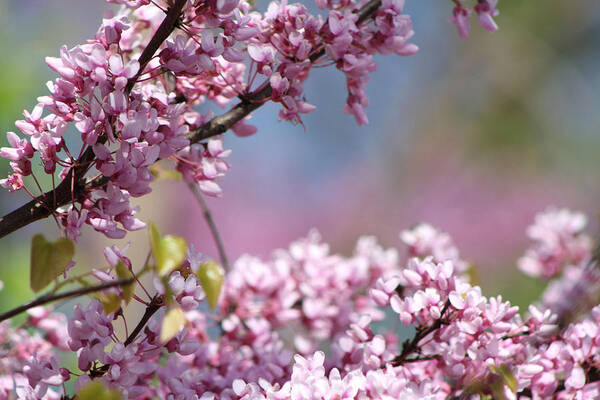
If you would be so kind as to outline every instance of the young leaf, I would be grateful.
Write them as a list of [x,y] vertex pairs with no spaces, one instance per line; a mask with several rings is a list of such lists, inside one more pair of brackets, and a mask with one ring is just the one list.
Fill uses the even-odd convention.
[[154,223],[150,223],[149,227],[150,241],[152,252],[155,257],[159,249],[159,246],[161,238],[161,234],[160,232]]
[[102,303],[104,311],[107,314],[113,313],[119,309],[121,305],[121,298],[117,295],[113,293],[108,294],[101,294],[97,296],[98,300]]
[[213,261],[210,261],[200,266],[198,273],[199,280],[205,292],[209,304],[212,310],[216,306],[220,293],[223,282],[224,273],[222,267],[217,263]]
[[77,395],[78,400],[122,400],[122,395],[118,391],[109,389],[104,385],[100,382],[96,380],[96,381],[91,382],[81,389]]
[[164,296],[164,301],[165,305],[169,308],[177,306],[177,302],[175,298],[175,294],[173,290],[169,284],[169,278],[168,276],[164,276],[160,278],[161,280],[162,285],[164,293],[163,298]]
[[516,393],[517,387],[517,381],[515,377],[509,367],[505,364],[501,364],[500,367],[501,374],[504,384],[512,391],[510,392]]
[[161,236],[160,232],[154,224],[150,224],[150,238],[153,255],[156,263],[157,271],[160,276],[165,276],[173,270],[180,266],[185,259],[186,255],[187,245],[186,241],[182,237],[171,235]]
[[158,180],[182,180],[182,175],[179,171],[170,170],[165,168],[159,164],[154,164],[148,167],[148,168],[153,176]]
[[167,235],[162,238],[160,244],[159,260],[157,260],[158,273],[163,276],[180,266],[185,259],[187,247],[186,241],[182,237]]
[[505,364],[501,364],[499,367],[492,365],[489,367],[492,372],[501,378],[497,380],[492,384],[492,389],[495,395],[494,398],[503,399],[507,397],[504,394],[504,387],[506,386],[512,393],[516,393],[517,387],[517,381],[515,377],[509,367]]
[[[119,279],[128,279],[133,278],[133,274],[125,265],[122,261],[119,261],[116,267],[116,272]],[[131,284],[123,285],[122,287],[122,291],[125,302],[127,304],[129,303],[132,297],[134,292],[134,287],[132,282]]]
[[163,320],[161,329],[160,340],[164,343],[168,341],[176,335],[183,327],[186,321],[185,316],[182,310],[178,308],[173,308],[167,311]]
[[61,238],[54,242],[48,242],[42,234],[37,234],[32,238],[31,257],[30,282],[30,287],[34,292],[38,292],[44,288],[61,274],[72,260],[75,250],[74,243],[70,240],[65,238]]

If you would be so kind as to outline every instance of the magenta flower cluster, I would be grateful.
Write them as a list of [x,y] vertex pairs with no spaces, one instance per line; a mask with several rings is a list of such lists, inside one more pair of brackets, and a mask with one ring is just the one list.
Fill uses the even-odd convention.
[[[486,30],[490,32],[494,32],[499,29],[494,19],[499,13],[496,7],[497,3],[497,0],[477,0],[472,9],[477,16],[479,24]],[[463,39],[468,37],[470,32],[470,23],[469,21],[472,14],[472,10],[464,5],[470,1],[468,0],[453,0],[456,5],[450,19],[456,26],[459,34]]]
[[[131,206],[130,199],[148,194],[153,177],[151,168],[158,160],[171,159],[187,183],[197,184],[202,193],[213,196],[222,194],[217,181],[230,169],[225,159],[229,154],[219,137],[200,143],[194,137],[213,117],[211,112],[202,113],[194,107],[210,100],[223,107],[238,97],[250,105],[273,101],[281,104],[280,119],[301,123],[301,115],[313,111],[316,107],[305,100],[303,85],[313,67],[333,64],[346,75],[348,96],[344,111],[353,115],[359,124],[367,123],[365,86],[376,65],[373,58],[376,53],[410,55],[418,50],[409,41],[413,34],[411,18],[403,12],[404,0],[385,0],[366,18],[357,13],[359,4],[352,2],[316,2],[322,13],[311,14],[303,4],[272,1],[265,13],[259,13],[247,0],[192,1],[182,2],[181,13],[171,27],[175,32],[158,47],[156,55],[145,55],[148,36],[160,36],[165,10],[151,1],[112,1],[124,6],[113,18],[104,19],[94,39],[70,49],[63,45],[59,57],[46,57],[46,64],[59,75],[56,80],[48,83],[49,95],[40,97],[33,111],[24,113],[26,119],[15,122],[20,134],[8,132],[9,147],[0,148],[0,156],[9,160],[13,172],[8,178],[0,180],[0,184],[11,191],[24,189],[31,195],[41,187],[32,164],[38,154],[45,174],[50,174],[54,191],[57,171],[63,187],[71,190],[57,201],[56,196],[42,195],[38,200],[51,212],[68,238],[76,241],[85,223],[110,238],[123,238],[127,232],[143,228],[146,224],[134,216],[138,210]],[[245,121],[251,116],[247,114],[226,126],[240,136],[253,135],[257,129]],[[37,189],[28,189],[23,178],[33,177]],[[70,127],[80,134],[78,139]]]
[[[464,262],[449,236],[426,224],[400,234],[407,247],[405,261],[397,249],[383,249],[371,236],[359,239],[352,258],[333,254],[315,230],[286,249],[275,251],[268,261],[246,255],[237,260],[226,278],[216,313],[202,312],[206,294],[199,284],[198,256],[191,253],[181,268],[172,272],[166,280],[156,283],[155,305],[169,292],[185,313],[186,326],[166,343],[160,341],[161,312],[153,317],[133,341],[120,338],[116,328],[122,313],[107,313],[96,299],[84,307],[77,305],[67,324],[64,316],[40,307],[30,310],[28,321],[33,330],[12,327],[6,322],[0,325],[0,341],[4,350],[0,371],[0,398],[9,398],[13,392],[21,399],[57,399],[64,394],[64,383],[74,378],[76,393],[92,380],[99,380],[122,393],[125,398],[222,399],[422,399],[475,398],[592,399],[600,395],[600,308],[582,310],[582,317],[569,322],[544,304],[532,305],[522,318],[517,307],[499,297],[484,297],[480,288],[469,283]],[[566,252],[581,238],[581,214],[551,209],[537,217],[529,232],[533,238],[563,237],[552,250]],[[540,276],[546,276],[556,265],[541,252],[536,241],[525,257],[536,257],[541,266]],[[57,353],[56,349],[75,351],[79,373],[60,365]],[[108,264],[129,263],[129,259],[115,247],[106,250]],[[100,281],[117,279],[112,268],[93,272]],[[570,266],[584,271],[591,252],[588,246],[581,262]],[[399,335],[397,324],[413,327],[407,339]]]
[[[229,154],[218,137],[202,144],[190,139],[211,120],[212,114],[199,112],[195,107],[209,100],[223,107],[237,97],[250,103],[273,101],[281,104],[280,119],[301,123],[301,115],[313,111],[316,107],[305,100],[303,85],[312,68],[333,63],[346,77],[348,96],[343,111],[353,115],[359,124],[367,124],[365,84],[376,67],[374,54],[413,55],[418,47],[409,42],[413,34],[411,18],[403,12],[405,0],[383,0],[367,19],[357,13],[358,5],[352,2],[316,1],[323,13],[311,14],[303,4],[272,1],[265,13],[257,12],[247,0],[186,1],[175,25],[180,29],[163,43],[155,57],[144,57],[147,37],[160,32],[163,11],[151,1],[112,1],[125,5],[114,17],[104,20],[93,40],[70,49],[63,45],[59,57],[46,57],[46,64],[60,76],[48,85],[49,95],[40,97],[33,111],[24,113],[25,119],[15,123],[22,136],[10,131],[7,135],[9,146],[0,149],[0,156],[9,160],[13,173],[0,183],[11,191],[25,189],[33,198],[36,190],[41,191],[39,201],[49,210],[68,238],[76,241],[85,223],[110,238],[123,238],[127,232],[143,228],[146,224],[135,216],[137,209],[131,206],[130,199],[150,193],[153,179],[151,166],[159,160],[170,158],[188,183],[197,184],[203,193],[214,196],[222,194],[217,182],[230,167],[224,160]],[[55,195],[44,195],[31,164],[37,153],[45,174],[49,174],[55,191],[55,171],[66,190],[58,204]],[[483,0],[474,7],[487,30],[494,30],[495,1]],[[239,136],[253,135],[257,129],[246,122],[249,113],[228,126]],[[453,14],[461,35],[465,34],[468,12],[459,2]],[[33,177],[37,190],[28,189],[23,178]],[[80,141],[71,133],[70,126],[80,133]],[[84,181],[95,170],[99,175]]]

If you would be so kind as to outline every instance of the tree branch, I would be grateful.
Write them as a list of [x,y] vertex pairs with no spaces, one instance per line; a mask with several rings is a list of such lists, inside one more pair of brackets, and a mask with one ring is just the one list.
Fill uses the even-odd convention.
[[[56,199],[55,206],[60,207],[66,205],[73,199],[78,200],[90,188],[99,187],[108,183],[108,178],[98,176],[86,185],[83,179],[88,170],[88,165],[95,159],[95,155],[91,147],[88,147],[67,175],[56,188],[18,208],[0,219],[0,238],[5,236],[33,222],[51,215],[55,208],[45,203],[45,198]],[[137,74],[128,81],[125,92],[129,93],[150,60],[161,44],[170,35],[177,25],[178,19],[187,0],[177,0],[169,10],[165,18],[138,59],[140,66]],[[105,136],[98,140],[102,142],[106,140]],[[72,188],[70,182],[74,183]]]
[[135,340],[137,336],[145,326],[150,319],[163,305],[157,301],[158,297],[155,297],[148,306],[147,306],[143,316],[134,329],[130,334],[124,343],[125,347],[130,344]]
[[[60,207],[69,203],[73,198],[78,201],[86,191],[106,185],[110,181],[107,177],[100,175],[84,180],[88,165],[94,161],[94,154],[91,148],[88,148],[77,162],[77,166],[72,169],[64,180],[54,189],[18,208],[0,219],[0,238],[36,221],[50,216],[54,210],[52,206],[44,203],[44,197],[52,199],[56,198],[56,207]],[[272,93],[272,87],[267,83],[254,92],[244,97],[241,102],[225,113],[212,119],[196,130],[189,133],[185,136],[193,144],[224,133],[235,124],[263,105]],[[139,59],[140,67],[137,75],[128,82],[127,88],[130,90],[148,62],[160,45],[176,27],[179,15],[186,1],[178,0],[169,10],[165,19],[151,40]],[[357,25],[372,17],[381,4],[381,0],[372,0],[355,12],[358,16]],[[313,62],[324,55],[326,51],[322,49],[311,56],[309,60]],[[71,181],[75,183],[71,192]]]
[[[161,301],[160,296],[155,296],[152,300],[150,304],[147,306],[143,316],[134,329],[129,335],[123,344],[127,346],[134,341],[150,319],[163,305]],[[92,379],[103,376],[110,370],[111,364],[104,364],[100,366],[92,368],[89,372],[89,374]]]
[[419,352],[419,342],[429,334],[436,331],[444,325],[448,323],[445,319],[445,314],[450,305],[450,301],[447,300],[440,314],[439,318],[435,320],[431,326],[418,327],[415,335],[412,340],[406,340],[403,344],[401,353],[389,362],[394,366],[402,365],[407,362],[415,362],[438,357],[438,355],[420,355],[411,360],[408,356],[415,352]]
[[138,71],[135,76],[130,79],[126,87],[126,92],[129,93],[135,84],[149,62],[159,48],[161,44],[165,41],[178,25],[180,15],[186,3],[186,0],[176,0],[175,4],[168,9],[166,16],[146,47],[138,60],[140,66]]
[[134,283],[133,277],[128,279],[125,279],[108,282],[95,286],[81,288],[72,290],[57,294],[48,293],[37,298],[27,303],[1,314],[0,315],[0,322],[11,318],[29,309],[63,299],[72,297],[76,297],[95,292],[104,290],[110,288]]

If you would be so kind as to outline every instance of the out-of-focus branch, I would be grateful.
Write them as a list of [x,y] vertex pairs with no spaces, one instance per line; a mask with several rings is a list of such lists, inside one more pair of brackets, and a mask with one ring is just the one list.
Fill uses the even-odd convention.
[[214,220],[203,197],[199,191],[197,185],[191,184],[189,186],[191,190],[198,202],[202,210],[205,219],[210,229],[218,250],[222,265],[226,272],[230,270],[229,265],[228,258],[225,251],[224,246],[222,241],[218,230]]
[[68,298],[75,297],[104,290],[109,288],[127,285],[134,282],[133,277],[128,279],[125,279],[106,282],[102,284],[94,286],[81,288],[68,291],[56,294],[50,293],[39,297],[27,303],[1,314],[0,315],[0,322],[11,318],[19,314],[32,308],[50,303],[56,301]]

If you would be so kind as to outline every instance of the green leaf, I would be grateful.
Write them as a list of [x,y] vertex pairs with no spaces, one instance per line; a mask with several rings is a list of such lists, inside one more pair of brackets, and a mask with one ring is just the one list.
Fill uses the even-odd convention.
[[500,377],[500,379],[494,383],[500,382],[500,388],[497,387],[493,389],[499,392],[502,391],[503,393],[503,386],[507,387],[514,393],[516,393],[517,387],[517,381],[514,375],[510,369],[506,364],[501,364],[499,367],[492,365],[489,367],[492,372]]
[[217,263],[213,261],[210,261],[201,265],[198,272],[198,276],[201,284],[206,294],[206,297],[212,310],[216,306],[220,293],[223,282],[224,274],[222,267]]
[[467,276],[468,281],[471,285],[476,286],[480,284],[480,281],[479,270],[475,264],[471,263],[469,263],[465,272],[466,278]]
[[505,394],[504,390],[504,386],[501,379],[497,379],[489,385],[489,389],[491,390],[492,394],[491,398],[493,399],[500,400],[507,400]]
[[178,306],[173,289],[170,287],[169,282],[169,276],[165,276],[161,278],[164,289],[164,302],[167,307],[170,308]]
[[164,276],[180,266],[185,259],[186,255],[187,245],[186,241],[182,237],[171,235],[161,236],[160,232],[154,224],[150,224],[150,240],[153,254],[156,264],[157,271],[160,276]]
[[164,276],[180,266],[185,259],[186,255],[187,245],[186,241],[182,237],[167,235],[161,239],[157,264],[158,271],[159,275]]
[[186,321],[185,316],[182,310],[178,308],[173,308],[167,311],[164,318],[163,318],[160,337],[161,342],[165,343],[175,336],[183,327]]
[[[129,279],[134,277],[132,273],[125,265],[122,261],[119,261],[115,269],[118,277],[122,280],[125,279]],[[122,288],[123,297],[127,305],[129,303],[133,295],[135,289],[133,283],[125,285],[123,285]]]
[[161,238],[161,234],[160,232],[154,223],[150,223],[149,227],[150,241],[152,251],[156,258],[156,253],[158,252]]
[[501,364],[500,369],[502,373],[501,374],[504,384],[514,393],[516,393],[517,387],[517,381],[514,375],[510,369],[506,364]]
[[162,166],[158,164],[153,164],[148,168],[153,176],[158,180],[181,180],[183,175],[178,171],[167,169]]
[[113,313],[119,309],[121,305],[121,299],[118,295],[113,293],[107,294],[100,294],[97,296],[98,300],[102,303],[104,311],[107,314]]
[[70,240],[65,238],[61,238],[54,242],[48,242],[42,234],[37,234],[32,238],[31,257],[30,282],[30,287],[34,292],[38,292],[44,288],[62,274],[67,266],[72,260],[75,250],[74,243]]
[[82,389],[81,389],[77,395],[78,400],[121,400],[122,396],[117,390],[113,390],[109,389],[105,386],[99,381],[92,381]]

